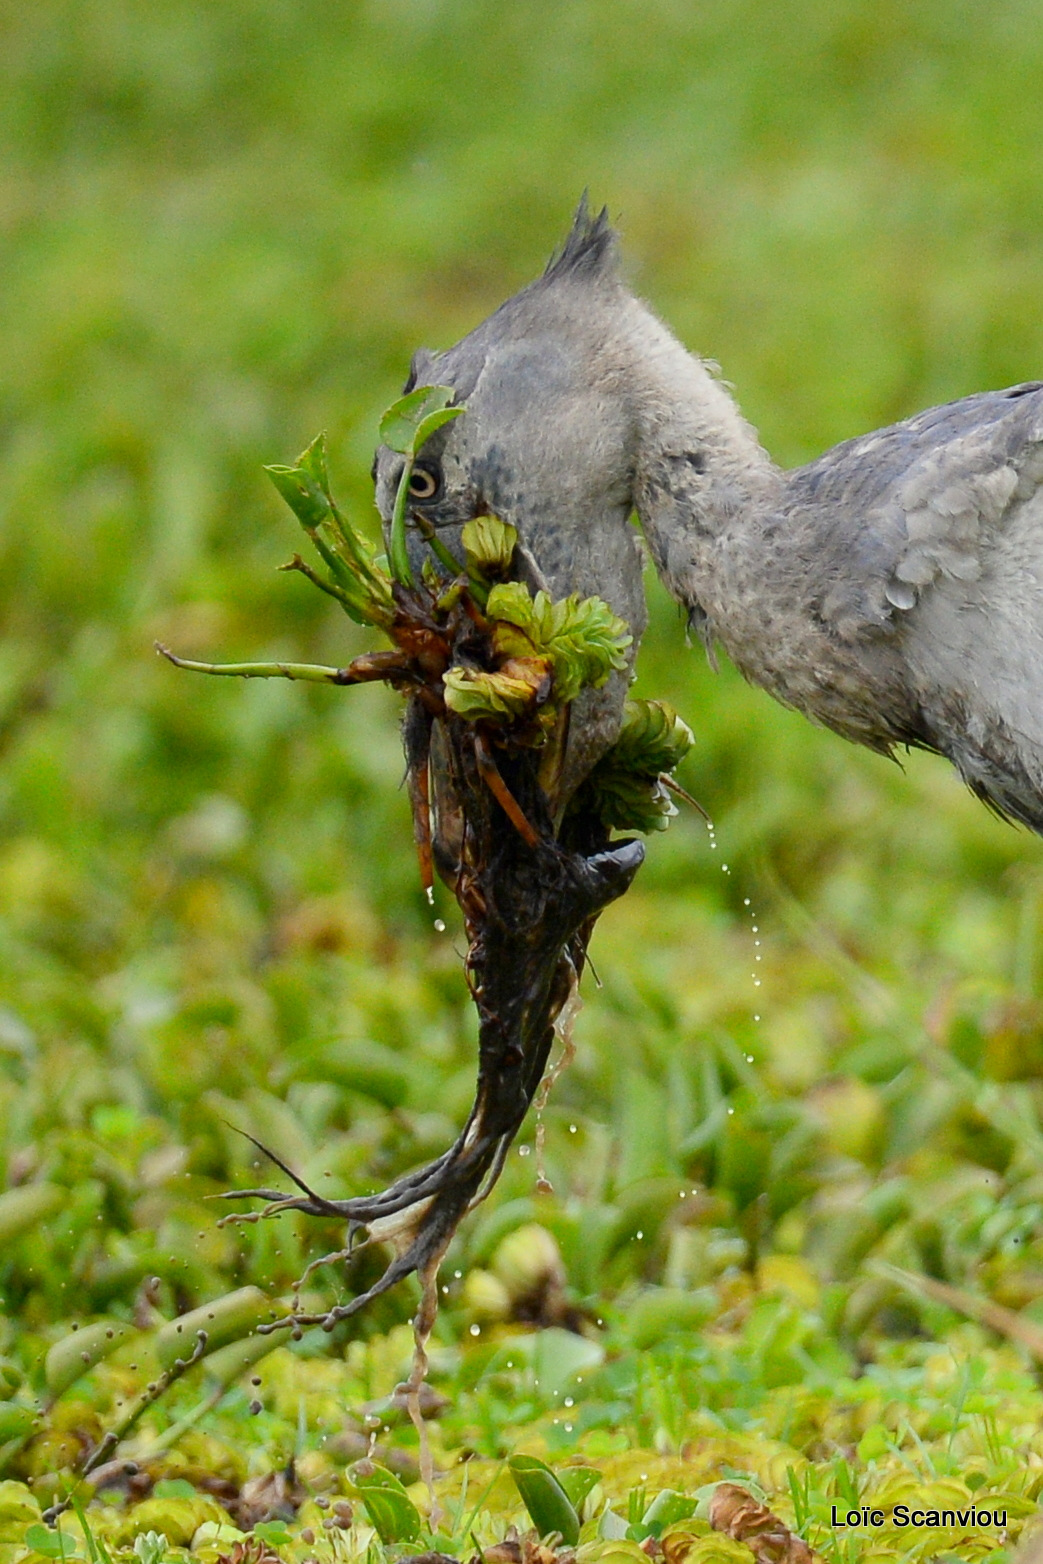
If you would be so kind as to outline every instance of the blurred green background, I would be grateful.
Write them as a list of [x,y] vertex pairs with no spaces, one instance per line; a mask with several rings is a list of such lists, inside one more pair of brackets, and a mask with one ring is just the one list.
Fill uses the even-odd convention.
[[[796,465],[834,442],[941,400],[1043,373],[1043,16],[1034,0],[597,1],[389,0],[330,5],[304,0],[41,0],[0,8],[0,1162],[10,1185],[44,1177],[72,1190],[69,1223],[4,1252],[0,1284],[13,1312],[39,1328],[74,1312],[128,1306],[141,1277],[159,1273],[166,1313],[247,1277],[285,1286],[311,1237],[274,1248],[270,1228],[217,1233],[201,1195],[259,1176],[228,1122],[249,1129],[339,1193],[368,1187],[447,1143],[470,1103],[474,1041],[453,907],[440,936],[417,887],[393,700],[382,692],[195,680],[156,660],[156,636],[188,655],[344,661],[367,643],[306,582],[274,573],[299,539],[261,471],[327,428],[338,492],[372,519],[368,466],[379,411],[399,392],[414,347],[448,345],[543,267],[585,186],[619,218],[628,277],[692,348],[716,359],[775,457]],[[740,1270],[773,1241],[841,1280],[874,1245],[952,1281],[989,1280],[1017,1307],[1043,1293],[1043,1246],[1037,1255],[1042,861],[1038,842],[991,819],[939,760],[912,756],[904,769],[850,749],[687,651],[678,615],[652,580],[653,621],[641,659],[641,691],[672,699],[698,734],[683,780],[715,817],[717,848],[693,814],[653,841],[636,889],[601,921],[576,1060],[546,1115],[560,1233],[575,1288],[589,1296],[642,1277],[694,1285],[706,1260],[671,1239],[657,1201],[681,1179],[716,1191],[708,1208]],[[583,1262],[575,1213],[647,1195],[662,1241]],[[532,1202],[532,1163],[513,1158],[498,1200]],[[852,1212],[881,1187],[899,1196],[852,1241]],[[956,1240],[937,1216],[949,1197],[974,1205]]]

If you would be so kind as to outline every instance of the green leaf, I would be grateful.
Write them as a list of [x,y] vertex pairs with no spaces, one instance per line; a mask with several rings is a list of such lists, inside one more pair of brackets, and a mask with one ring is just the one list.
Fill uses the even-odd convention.
[[330,513],[329,500],[311,474],[299,465],[293,467],[277,464],[263,467],[271,481],[306,530],[313,532]]
[[598,1469],[582,1466],[572,1466],[561,1469],[556,1475],[558,1481],[570,1502],[578,1513],[587,1497],[601,1480],[602,1474]]
[[588,777],[585,787],[590,809],[600,818],[605,826],[613,829],[649,833],[666,829],[677,811],[666,789],[657,779],[606,768],[605,772]]
[[396,494],[390,532],[389,557],[392,576],[403,585],[411,588],[413,580],[405,534],[405,518],[408,505],[408,488],[413,459],[426,441],[438,428],[464,412],[465,408],[448,406],[455,394],[452,388],[443,386],[422,386],[402,397],[386,410],[380,422],[380,437],[383,443],[406,457]]
[[28,1527],[24,1535],[25,1545],[35,1552],[49,1559],[78,1558],[83,1556],[77,1547],[75,1539],[63,1533],[58,1529],[53,1530],[41,1521]]
[[[449,419],[456,416],[465,409],[448,409],[455,393],[451,387],[437,386],[420,386],[396,401],[383,414],[379,427],[379,439],[392,450],[410,457],[414,456],[423,442],[440,424],[433,424],[421,437],[421,433],[433,418],[446,413]],[[447,417],[441,417],[440,422],[448,421]]]
[[391,1111],[401,1108],[409,1096],[411,1079],[407,1061],[395,1050],[382,1044],[362,1039],[338,1039],[327,1043],[303,1049],[299,1069],[304,1079],[328,1081],[343,1089],[361,1094]]
[[318,585],[337,597],[345,611],[356,623],[387,625],[394,616],[390,581],[376,563],[374,551],[367,539],[341,515],[331,494],[328,475],[325,434],[318,435],[291,466],[272,464],[264,469],[299,520],[331,573],[331,581],[328,586],[308,568],[298,565]]
[[295,465],[297,469],[304,472],[314,483],[327,499],[331,499],[327,460],[327,444],[325,432],[321,432],[298,457]]
[[589,1371],[599,1366],[604,1361],[604,1349],[601,1343],[552,1325],[540,1331],[537,1336],[533,1356],[533,1370],[542,1397],[547,1400],[563,1393],[572,1382],[576,1374]]
[[15,1480],[0,1480],[0,1546],[18,1541],[24,1533],[24,1528],[42,1519],[40,1503],[26,1484]]
[[279,1547],[288,1545],[292,1539],[284,1520],[258,1521],[253,1527],[253,1533],[272,1547]]
[[504,575],[510,567],[518,539],[517,528],[493,515],[484,515],[468,521],[461,531],[461,541],[464,549],[468,567],[484,575]]
[[53,1398],[61,1396],[65,1390],[97,1364],[117,1350],[121,1344],[133,1334],[133,1328],[124,1321],[114,1319],[98,1321],[66,1336],[54,1344],[47,1353],[44,1369],[46,1388]]
[[584,686],[600,687],[613,671],[626,667],[626,650],[633,642],[627,626],[599,597],[581,599],[574,595],[554,603],[542,589],[532,598],[523,583],[507,582],[496,585],[490,592],[485,615],[494,622],[494,645],[500,657],[523,657],[542,653],[550,656],[554,666],[554,701],[561,706],[572,701]]
[[273,1318],[275,1312],[269,1299],[257,1287],[245,1286],[199,1307],[162,1326],[156,1337],[156,1353],[163,1368],[170,1369],[177,1359],[187,1359],[196,1348],[198,1332],[205,1331],[207,1335],[206,1353],[250,1335],[259,1324]]
[[19,1403],[5,1402],[0,1404],[0,1446],[14,1440],[24,1440],[33,1427],[38,1415],[33,1409]]
[[163,1479],[156,1483],[152,1491],[154,1497],[159,1499],[176,1498],[196,1499],[198,1491],[194,1485],[182,1477],[172,1479]]
[[698,1502],[694,1497],[669,1489],[663,1489],[642,1515],[641,1525],[646,1535],[659,1538],[667,1527],[694,1515]]
[[549,600],[545,593],[539,592],[534,600],[525,584],[519,582],[505,582],[494,586],[490,592],[486,607],[486,617],[494,623],[494,643],[499,656],[525,656],[543,648],[552,628],[551,623],[543,611]]
[[410,1499],[403,1485],[393,1473],[373,1462],[364,1459],[350,1469],[349,1475],[382,1542],[386,1545],[402,1542],[413,1542],[419,1534],[422,1523],[421,1515]]
[[556,1531],[566,1546],[573,1547],[578,1543],[580,1524],[577,1512],[558,1479],[548,1466],[533,1456],[519,1455],[509,1459],[508,1466],[519,1493],[533,1523],[542,1538]]
[[527,714],[534,707],[541,678],[545,678],[546,664],[530,658],[533,671],[532,679],[513,677],[505,673],[491,673],[455,667],[447,671],[443,679],[446,704],[452,711],[470,721],[509,721]]
[[627,701],[620,736],[610,750],[598,761],[574,801],[574,806],[596,813],[608,828],[648,832],[665,829],[676,811],[660,777],[671,772],[693,744],[693,733],[668,703],[657,701]]
[[448,407],[434,411],[427,415],[418,426],[414,438],[413,454],[418,454],[428,439],[442,426],[460,416],[465,412],[465,407]]
[[692,747],[694,737],[690,728],[670,705],[662,701],[627,701],[623,723],[618,739],[609,754],[617,768],[650,777],[672,772]]
[[235,1341],[208,1354],[205,1360],[205,1371],[208,1378],[221,1385],[230,1386],[246,1372],[283,1343],[277,1334],[262,1336],[254,1335]]
[[612,673],[626,667],[626,651],[633,639],[626,624],[600,598],[592,597],[581,600],[573,596],[553,604],[553,627],[549,647],[555,663],[555,696],[562,704],[572,701],[583,687],[601,687]]
[[40,1182],[11,1189],[0,1195],[0,1245],[8,1243],[22,1233],[53,1216],[69,1203],[69,1191],[53,1184]]

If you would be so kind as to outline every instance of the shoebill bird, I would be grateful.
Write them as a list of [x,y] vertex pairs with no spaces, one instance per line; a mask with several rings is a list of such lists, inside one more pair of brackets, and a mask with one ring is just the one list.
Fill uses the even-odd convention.
[[[641,550],[629,519],[636,512],[656,566],[711,652],[718,641],[748,679],[817,722],[883,753],[911,744],[946,754],[973,790],[999,813],[1043,832],[1043,382],[972,396],[838,446],[808,466],[785,473],[773,463],[709,366],[688,352],[621,281],[606,212],[592,218],[583,202],[564,245],[541,276],[448,351],[416,354],[407,386],[448,386],[466,410],[425,442],[409,477],[408,546],[413,574],[462,558],[461,526],[475,516],[493,512],[517,528],[522,577],[556,597],[599,595],[630,625],[635,647],[645,624]],[[629,885],[642,860],[640,842],[611,839],[580,801],[568,812],[569,798],[620,731],[627,680],[626,669],[572,703],[564,755],[550,785],[530,760],[503,758],[529,838],[489,799],[475,741],[414,694],[404,724],[411,789],[434,827],[434,861],[464,909],[469,941],[468,979],[479,1014],[479,1069],[474,1108],[452,1148],[379,1194],[340,1201],[257,1190],[281,1208],[340,1216],[396,1250],[394,1259],[371,1289],[320,1318],[329,1327],[414,1270],[423,1281],[413,1388],[435,1304],[436,1268],[460,1220],[492,1187],[545,1069],[556,1023],[568,1014],[595,919]],[[389,527],[404,458],[381,446],[374,462],[378,505]]]
[[[416,354],[409,383],[451,386],[467,411],[430,440],[412,477],[414,564],[427,554],[421,524],[431,524],[455,552],[462,522],[491,511],[518,527],[533,582],[543,581],[554,594],[598,594],[629,622],[637,641],[645,622],[638,540],[629,520],[635,510],[657,569],[711,652],[718,642],[747,679],[830,730],[884,753],[906,744],[947,755],[972,790],[1000,814],[1043,832],[1043,382],[972,395],[843,443],[795,472],[777,468],[709,365],[687,351],[621,280],[606,211],[592,218],[583,203],[564,245],[542,275],[446,352]],[[575,786],[618,731],[625,685],[621,675],[574,712],[562,791]],[[376,462],[377,500],[389,519],[402,459],[382,448]]]

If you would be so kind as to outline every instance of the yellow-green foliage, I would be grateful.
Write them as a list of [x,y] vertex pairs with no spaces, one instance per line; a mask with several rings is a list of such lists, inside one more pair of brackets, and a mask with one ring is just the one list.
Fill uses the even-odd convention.
[[596,765],[576,802],[578,807],[593,809],[606,826],[623,830],[662,831],[676,811],[661,777],[671,775],[686,756],[694,741],[691,729],[667,702],[650,700],[627,702],[618,740]]
[[[367,475],[376,425],[420,343],[449,345],[542,267],[584,185],[621,217],[630,279],[693,348],[718,359],[770,452],[786,464],[935,402],[1042,374],[1043,142],[1038,129],[1043,17],[1030,0],[848,4],[827,0],[602,0],[602,4],[277,0],[38,0],[6,9],[0,61],[0,341],[0,965],[0,1428],[33,1432],[49,1349],[80,1325],[113,1318],[146,1330],[251,1282],[276,1299],[342,1232],[296,1220],[217,1230],[220,1191],[281,1180],[236,1129],[261,1138],[324,1194],[365,1192],[450,1145],[470,1105],[475,1046],[452,906],[430,909],[417,887],[395,699],[382,690],[187,680],[151,655],[155,637],[185,652],[343,663],[373,644],[330,600],[283,576],[288,520],[259,467],[326,426],[347,509],[379,537]],[[461,1525],[510,1449],[600,1467],[604,1492],[628,1525],[628,1498],[739,1472],[793,1522],[792,1467],[810,1538],[831,1560],[999,1553],[996,1539],[830,1537],[829,1506],[911,1479],[1037,1503],[1043,1406],[1025,1351],[897,1282],[888,1265],[982,1294],[1030,1321],[1042,1301],[1043,864],[1038,843],[993,821],[936,758],[912,755],[900,769],[814,729],[687,648],[676,610],[650,579],[651,618],[633,694],[676,706],[698,735],[679,778],[716,820],[716,850],[694,814],[654,841],[633,889],[598,923],[576,1056],[544,1114],[550,1196],[533,1193],[535,1156],[515,1156],[447,1262],[433,1382],[451,1403],[433,1430],[449,1503],[468,1481]],[[280,1346],[223,1392],[203,1361],[139,1426],[136,1449],[169,1476],[242,1483],[295,1462],[312,1495],[345,1498],[344,1468],[365,1453],[371,1402],[382,1465],[417,1448],[388,1398],[409,1367],[406,1293],[380,1300],[356,1334]],[[70,1386],[26,1447],[1,1439],[0,1564],[11,1564],[56,1479],[159,1368],[128,1341]],[[552,1231],[591,1338],[470,1317],[460,1290],[514,1229],[535,1222]],[[286,1560],[366,1555],[366,1532],[337,1533],[309,1497]],[[524,1514],[507,1478],[474,1524],[483,1545]],[[366,1253],[308,1281],[326,1301],[366,1284]],[[563,1337],[605,1357],[562,1384]],[[699,1557],[736,1554],[699,1530]]]

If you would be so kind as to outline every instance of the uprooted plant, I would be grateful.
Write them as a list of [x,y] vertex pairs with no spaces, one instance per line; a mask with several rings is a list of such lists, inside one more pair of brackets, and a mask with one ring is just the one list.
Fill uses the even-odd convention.
[[235,1193],[268,1201],[263,1216],[293,1211],[348,1220],[348,1253],[360,1234],[393,1247],[393,1259],[370,1290],[322,1315],[297,1314],[276,1325],[332,1327],[411,1272],[417,1272],[424,1292],[416,1322],[419,1344],[434,1320],[436,1269],[464,1214],[488,1194],[543,1077],[556,1028],[564,1033],[594,924],[604,908],[628,888],[643,858],[642,844],[611,832],[662,829],[672,812],[670,774],[692,742],[687,726],[662,702],[627,702],[620,737],[571,797],[561,797],[561,776],[573,701],[627,665],[630,630],[599,598],[553,600],[516,577],[520,546],[515,528],[491,515],[476,516],[462,529],[462,559],[452,554],[429,526],[423,533],[430,550],[419,581],[410,566],[405,528],[424,521],[407,515],[412,460],[433,430],[462,412],[443,387],[422,387],[394,405],[381,424],[382,439],[405,457],[390,534],[389,567],[341,512],[331,494],[322,436],[291,466],[266,469],[318,551],[325,575],[295,555],[288,565],[338,601],[350,618],[386,633],[392,649],[364,654],[343,668],[284,662],[217,665],[186,660],[159,648],[177,666],[226,677],[280,677],[345,685],[382,679],[405,696],[404,743],[421,878],[430,897],[435,872],[456,895],[469,941],[464,971],[480,1018],[478,1076],[474,1106],[455,1143],[444,1154],[375,1195],[338,1200],[321,1197],[284,1167],[298,1194],[262,1188]]

